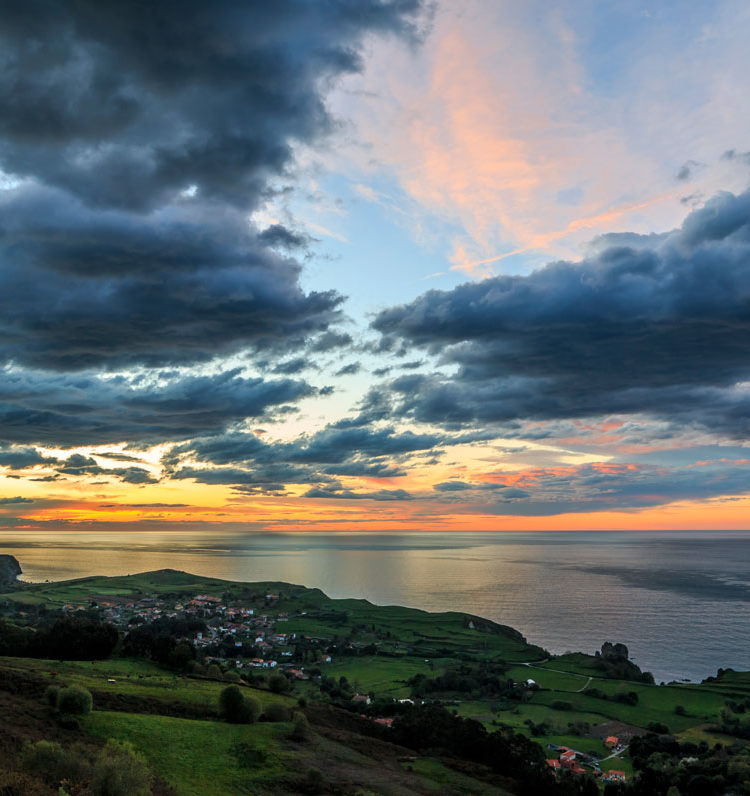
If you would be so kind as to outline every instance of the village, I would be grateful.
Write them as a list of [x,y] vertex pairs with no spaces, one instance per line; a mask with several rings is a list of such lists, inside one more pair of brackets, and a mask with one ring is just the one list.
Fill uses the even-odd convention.
[[[194,626],[201,626],[206,629],[193,631],[181,638],[189,643],[196,649],[196,657],[206,664],[214,664],[240,671],[251,669],[283,671],[289,677],[301,680],[311,679],[297,659],[311,656],[316,665],[331,663],[333,658],[318,646],[328,640],[304,637],[306,655],[299,653],[298,646],[303,640],[297,633],[281,632],[277,627],[291,618],[286,612],[272,613],[280,595],[269,593],[263,597],[263,614],[251,607],[227,604],[221,597],[201,593],[186,601],[173,601],[151,597],[133,599],[93,596],[88,605],[67,603],[61,609],[68,615],[96,610],[100,619],[124,630],[160,620],[186,620]],[[294,618],[305,616],[307,612],[303,612]]]

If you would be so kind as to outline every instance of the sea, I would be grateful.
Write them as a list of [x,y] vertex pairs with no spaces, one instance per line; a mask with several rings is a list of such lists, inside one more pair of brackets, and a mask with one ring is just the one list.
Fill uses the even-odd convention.
[[376,604],[398,604],[431,611],[454,610],[482,616],[518,629],[529,641],[557,654],[569,651],[595,652],[606,641],[626,643],[632,659],[643,669],[653,673],[657,681],[698,681],[715,673],[719,667],[750,671],[750,531],[506,532],[460,533],[422,532],[240,533],[176,531],[147,532],[5,532],[0,540],[0,552],[15,555],[23,569],[22,579],[30,581],[58,580],[94,575],[127,574],[165,568],[239,581],[278,580],[323,589],[331,598],[362,597]]

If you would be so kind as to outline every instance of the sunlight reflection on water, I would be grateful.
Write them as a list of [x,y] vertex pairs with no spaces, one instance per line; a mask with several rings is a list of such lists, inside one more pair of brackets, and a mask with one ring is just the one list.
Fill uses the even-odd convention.
[[401,604],[424,609],[468,611],[517,628],[530,640],[554,652],[578,649],[591,652],[607,640],[625,642],[641,667],[653,672],[658,681],[679,678],[702,679],[720,666],[750,669],[750,583],[750,532],[496,533],[470,534],[419,533],[387,534],[219,534],[174,532],[98,533],[92,532],[40,533],[9,532],[0,542],[0,552],[14,554],[22,564],[25,580],[54,580],[98,574],[125,574],[168,567],[231,580],[278,580],[318,587],[333,597],[363,597],[379,604]]

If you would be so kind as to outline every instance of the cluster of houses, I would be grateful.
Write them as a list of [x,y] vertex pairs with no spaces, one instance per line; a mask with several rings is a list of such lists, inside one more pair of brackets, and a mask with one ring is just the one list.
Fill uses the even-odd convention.
[[[309,679],[301,667],[297,668],[292,661],[293,650],[288,647],[297,640],[297,634],[281,632],[276,628],[277,623],[287,622],[290,616],[285,612],[257,614],[254,608],[226,605],[222,598],[206,594],[200,594],[187,601],[172,602],[147,596],[136,600],[107,598],[94,600],[102,619],[123,628],[139,622],[147,623],[163,619],[189,619],[199,617],[207,621],[207,631],[198,631],[189,640],[197,650],[206,650],[221,642],[225,650],[229,641],[235,656],[205,655],[205,662],[230,665],[237,669],[284,669],[291,677],[302,680]],[[62,606],[65,613],[90,610],[91,606],[69,604]],[[278,594],[266,594],[266,605],[271,606],[280,599]],[[323,654],[319,663],[332,663],[331,655]],[[242,654],[247,650],[254,650],[257,656],[250,658]]]
[[[600,769],[598,759],[593,756],[578,751],[565,746],[557,746],[549,743],[548,747],[559,753],[557,759],[548,759],[547,764],[556,773],[564,770],[576,775],[591,773],[605,784],[626,782],[626,773],[618,770],[611,770],[604,772]],[[610,749],[619,748],[619,740],[614,737],[608,737],[604,744]]]

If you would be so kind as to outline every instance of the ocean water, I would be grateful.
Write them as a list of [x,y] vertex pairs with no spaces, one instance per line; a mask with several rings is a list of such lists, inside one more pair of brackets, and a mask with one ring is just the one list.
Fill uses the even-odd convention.
[[677,679],[701,680],[721,666],[750,670],[750,532],[661,532],[387,533],[257,533],[233,534],[171,532],[99,533],[92,532],[38,533],[5,532],[0,542],[0,552],[17,556],[27,581],[56,580],[98,574],[126,574],[168,567],[231,580],[280,580],[320,588],[332,597],[363,597],[377,604],[399,604],[429,610],[456,610],[474,613],[517,628],[530,640],[555,653],[571,650],[594,652],[605,640],[626,643],[633,659],[659,681]]

